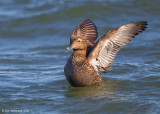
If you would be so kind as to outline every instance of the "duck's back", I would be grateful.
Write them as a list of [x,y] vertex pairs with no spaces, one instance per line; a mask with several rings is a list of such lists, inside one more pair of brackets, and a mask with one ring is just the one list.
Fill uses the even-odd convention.
[[88,86],[101,82],[102,80],[92,66],[88,63],[86,59],[76,56],[72,55],[68,60],[64,68],[64,72],[67,79],[72,86]]

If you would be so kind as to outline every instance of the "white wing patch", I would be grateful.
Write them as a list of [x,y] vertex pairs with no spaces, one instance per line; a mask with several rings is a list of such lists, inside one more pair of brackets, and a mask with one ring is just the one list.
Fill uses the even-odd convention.
[[91,63],[93,67],[97,72],[98,74],[98,70],[99,62],[95,59],[93,59]]

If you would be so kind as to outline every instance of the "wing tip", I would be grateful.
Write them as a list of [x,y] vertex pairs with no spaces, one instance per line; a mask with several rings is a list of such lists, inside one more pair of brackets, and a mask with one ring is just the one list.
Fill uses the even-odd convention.
[[147,28],[148,22],[147,21],[143,21],[138,23],[139,27],[139,33],[140,33],[148,28],[148,26]]
[[[147,29],[148,27],[147,28],[148,22],[146,21],[140,21],[136,22],[133,22],[133,25],[134,23],[136,28],[135,28],[136,30],[138,26],[138,30],[137,33],[134,34],[137,35]],[[131,24],[132,24],[132,23],[131,22]]]

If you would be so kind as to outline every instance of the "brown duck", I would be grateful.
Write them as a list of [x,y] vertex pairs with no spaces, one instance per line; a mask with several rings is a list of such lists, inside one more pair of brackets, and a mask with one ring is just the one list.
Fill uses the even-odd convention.
[[89,19],[86,19],[80,24],[72,34],[70,40],[70,46],[65,49],[69,50],[73,49],[75,51],[74,52],[70,57],[67,62],[64,68],[64,71],[66,78],[71,85],[76,87],[85,86],[89,86],[102,82],[102,78],[100,77],[98,73],[106,73],[107,70],[111,67],[115,57],[120,48],[125,45],[130,41],[137,35],[143,31],[147,28],[147,22],[144,21],[140,22],[135,22],[124,25],[116,28],[112,30],[103,36],[95,43],[96,40],[98,35],[97,29],[93,22]]

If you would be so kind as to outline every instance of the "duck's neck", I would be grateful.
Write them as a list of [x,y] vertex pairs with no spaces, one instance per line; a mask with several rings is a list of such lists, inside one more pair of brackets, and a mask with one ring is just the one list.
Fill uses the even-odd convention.
[[73,56],[81,57],[82,58],[86,58],[86,50],[74,50]]

